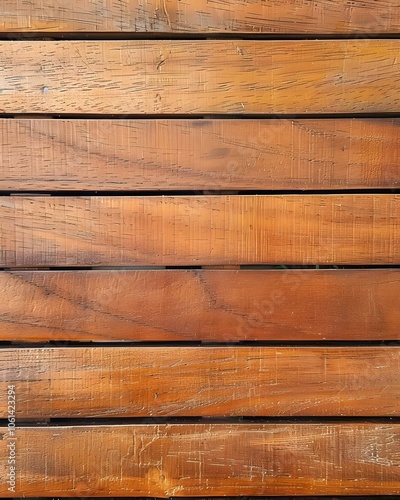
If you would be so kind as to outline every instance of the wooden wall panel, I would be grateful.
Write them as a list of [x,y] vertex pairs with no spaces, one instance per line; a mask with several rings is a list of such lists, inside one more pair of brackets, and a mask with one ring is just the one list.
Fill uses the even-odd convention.
[[254,41],[238,40],[173,41],[169,40],[147,41],[120,41],[0,42],[0,65],[2,69],[2,91],[0,95],[0,112],[15,114],[27,113],[162,114],[243,114],[400,112],[400,99],[398,90],[400,78],[400,40],[369,40]]
[[67,190],[214,190],[253,190],[395,188],[400,185],[400,119],[303,119],[191,120],[96,120],[0,119],[0,190],[20,191]]
[[398,6],[395,0],[364,1],[350,4],[344,0],[311,2],[291,0],[275,0],[266,2],[259,0],[212,2],[205,0],[182,1],[178,0],[148,0],[144,2],[137,0],[128,0],[116,3],[111,0],[96,2],[89,0],[70,0],[66,3],[59,0],[42,0],[40,4],[23,0],[2,0],[0,10],[0,30],[4,32],[22,31],[27,32],[41,31],[52,32],[72,31],[79,32],[134,32],[195,33],[234,33],[241,32],[254,34],[265,33],[271,34],[294,33],[339,33],[343,34],[400,33],[400,18]]
[[[286,423],[252,424],[212,424],[164,425],[158,424],[116,426],[20,427],[15,436],[18,446],[16,468],[18,472],[15,493],[8,492],[5,480],[0,483],[0,493],[3,497],[28,496],[130,496],[169,497],[241,495],[285,495],[398,494],[400,487],[400,425],[389,423],[290,424]],[[5,427],[0,430],[0,465],[3,478],[6,473],[9,438]]]
[[[399,340],[399,269],[336,271],[183,271],[39,271],[31,268],[77,266],[224,266],[246,264],[296,264],[398,265],[400,261],[400,195],[394,191],[399,185],[399,120],[385,113],[400,114],[400,11],[394,0],[337,1],[323,0],[232,0],[58,1],[2,0],[0,7],[0,115],[0,268],[0,340],[27,342],[55,340],[55,347],[2,346],[0,350],[0,397],[12,387],[16,403],[17,427],[13,427],[13,406],[0,403],[0,497],[212,497],[272,495],[400,495],[399,346],[187,346],[179,345],[66,347],[63,341],[187,341],[230,342],[241,340],[332,341]],[[386,194],[206,195],[202,192],[337,190],[387,189]],[[116,196],[25,196],[30,192],[114,191]],[[163,190],[176,192],[168,196],[138,196]],[[16,466],[15,487],[10,487],[11,464]],[[177,190],[198,194],[178,197]],[[188,417],[186,421],[159,417]],[[236,417],[253,417],[253,423]]]
[[[11,380],[17,396],[16,415],[20,418],[146,417],[211,416],[400,416],[400,348],[392,347],[329,348],[303,347],[156,347],[24,348],[0,349],[1,378],[0,393],[5,393]],[[0,407],[0,418],[7,418],[7,408]]]
[[206,271],[202,270],[112,271],[18,271],[0,273],[0,340],[27,342],[55,340],[90,341],[212,341],[229,342],[242,340],[293,341],[347,341],[398,340],[400,320],[400,269],[380,269],[375,270],[274,270]]
[[353,195],[225,196],[48,197],[0,197],[0,267],[50,266],[156,265],[267,264],[397,264],[400,257],[400,195],[389,195]]

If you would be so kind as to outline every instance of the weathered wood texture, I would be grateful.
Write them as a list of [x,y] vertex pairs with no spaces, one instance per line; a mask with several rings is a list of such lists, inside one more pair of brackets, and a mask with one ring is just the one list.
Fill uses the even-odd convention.
[[303,119],[199,120],[93,120],[2,119],[0,123],[0,190],[20,191],[41,190],[210,190],[236,190],[394,188],[400,186],[400,119],[348,119],[326,120]]
[[0,273],[0,340],[13,340],[27,342],[54,340],[93,341],[116,341],[120,340],[143,341],[214,341],[224,342],[244,340],[302,341],[337,340],[345,341],[398,340],[400,320],[400,270],[394,269],[374,270],[276,270],[206,271],[202,270],[112,271],[18,271]]
[[360,195],[200,196],[70,197],[0,197],[0,267],[133,265],[137,264],[166,265],[257,264],[263,263],[294,264],[397,264],[400,259],[400,195]]
[[398,91],[400,80],[400,40],[256,41],[240,40],[170,41],[120,41],[0,42],[0,65],[2,69],[2,91],[0,95],[0,113],[90,113],[113,114],[218,113],[222,114],[265,113],[333,113],[400,112],[400,96]]
[[395,0],[366,1],[350,3],[345,0],[330,1],[324,0],[313,2],[291,0],[287,1],[275,0],[266,2],[261,0],[212,2],[205,0],[182,1],[178,0],[148,0],[144,2],[132,0],[117,3],[111,0],[96,2],[89,0],[71,0],[66,3],[60,0],[43,0],[39,4],[22,0],[2,0],[0,7],[0,30],[4,32],[64,31],[119,32],[208,33],[220,32],[227,33],[232,32],[277,34],[282,33],[339,33],[343,34],[400,33],[400,16],[398,6]]
[[[17,401],[16,417],[25,418],[192,416],[400,416],[400,348],[392,347],[327,348],[305,347],[124,347],[68,348],[57,347],[36,349],[16,348],[0,350],[0,392],[5,394],[10,383],[14,384]],[[7,409],[5,405],[0,408],[0,418],[7,418]]]
[[[18,428],[16,432],[17,450],[17,482],[14,494],[9,492],[5,480],[0,483],[0,493],[3,497],[34,496],[143,496],[156,497],[182,496],[245,495],[398,494],[400,490],[400,425],[393,423],[294,424],[270,423],[266,424],[228,424],[149,425]],[[8,450],[7,430],[3,427],[0,432],[0,464],[2,476],[6,478]]]

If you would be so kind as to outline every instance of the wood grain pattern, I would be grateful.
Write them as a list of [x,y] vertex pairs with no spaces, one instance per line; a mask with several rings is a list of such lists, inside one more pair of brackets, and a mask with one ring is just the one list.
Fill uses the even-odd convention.
[[[139,496],[160,497],[179,496],[250,495],[397,494],[400,490],[400,425],[393,423],[291,424],[283,423],[255,424],[218,424],[158,425],[153,423],[146,425],[20,428],[16,431],[17,449],[17,482],[14,494],[7,491],[6,481],[0,483],[0,494],[5,497],[69,496]],[[4,426],[0,432],[0,468],[5,478],[8,436]]]
[[220,32],[227,33],[232,32],[277,34],[278,33],[340,33],[344,34],[393,33],[400,33],[400,16],[398,6],[395,0],[364,1],[350,4],[344,0],[335,1],[321,0],[313,2],[290,0],[274,0],[266,2],[259,0],[212,2],[205,0],[182,1],[178,0],[147,0],[143,2],[136,0],[128,0],[116,3],[111,0],[105,0],[100,3],[89,0],[71,0],[66,3],[59,0],[42,0],[39,4],[22,0],[2,0],[0,8],[0,30],[4,32],[31,32],[38,31],[61,32],[65,31],[114,32],[209,33]]
[[359,195],[199,196],[73,197],[0,197],[0,266],[11,267],[159,265],[266,264],[397,264],[400,260],[400,195],[389,195]]
[[[29,419],[101,417],[244,416],[400,416],[400,348],[392,347],[325,348],[307,347],[166,347],[24,348],[0,349],[0,393],[6,394],[11,380],[17,395],[17,417]],[[0,407],[0,418],[7,418],[7,407]]]
[[168,114],[191,114],[216,113],[220,114],[267,113],[335,113],[400,112],[399,86],[400,80],[400,40],[255,41],[241,40],[170,41],[90,41],[0,42],[0,65],[2,69],[2,91],[0,95],[0,112],[15,114],[23,113]]
[[90,341],[212,341],[228,342],[244,340],[291,341],[337,341],[398,340],[400,319],[400,270],[396,269],[364,270],[251,270],[229,271],[180,270],[102,271],[18,271],[0,273],[0,340],[28,342],[55,340]]
[[95,120],[1,119],[0,124],[0,190],[20,191],[63,190],[214,190],[234,190],[396,188],[400,185],[400,119],[359,119],[315,120],[311,119],[185,120]]

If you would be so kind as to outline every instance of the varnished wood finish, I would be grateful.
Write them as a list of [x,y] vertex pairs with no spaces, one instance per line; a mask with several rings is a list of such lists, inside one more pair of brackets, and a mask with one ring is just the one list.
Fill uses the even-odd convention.
[[0,42],[0,65],[2,69],[2,91],[0,95],[0,112],[15,114],[24,113],[179,114],[217,113],[221,114],[266,113],[335,113],[400,112],[399,82],[400,66],[400,40],[355,40],[260,41],[238,40],[173,41],[169,40],[149,41],[120,41]]
[[230,189],[236,190],[317,189],[394,188],[400,186],[400,119],[344,119],[328,120],[314,119],[188,120],[95,120],[1,119],[0,124],[0,190],[20,191],[63,190],[197,190]]
[[344,0],[329,1],[323,0],[313,2],[290,0],[286,1],[276,0],[265,1],[259,0],[212,2],[205,0],[194,0],[183,2],[179,0],[147,0],[143,2],[136,0],[128,0],[117,3],[111,0],[96,2],[89,0],[44,0],[39,3],[22,0],[2,0],[0,7],[0,30],[4,32],[32,32],[37,31],[56,32],[75,31],[100,32],[227,33],[275,34],[292,33],[339,33],[343,34],[400,33],[400,15],[396,0],[386,0],[355,2],[351,4]]
[[[1,370],[0,393],[6,393],[10,380],[14,384],[17,397],[17,416],[21,418],[50,418],[182,416],[400,416],[400,348],[392,347],[327,348],[305,347],[233,347],[119,347],[7,349],[0,349],[0,362]],[[7,418],[7,407],[0,408],[0,418]]]
[[[17,461],[18,481],[15,494],[8,492],[5,481],[0,482],[0,493],[3,497],[28,496],[116,496],[183,497],[201,495],[286,495],[397,494],[400,490],[400,425],[393,423],[380,423],[292,424],[284,423],[254,424],[209,424],[165,425],[150,423],[146,425],[18,428],[16,435],[18,446]],[[3,478],[8,454],[6,430],[3,426],[0,435],[0,465]]]
[[55,340],[92,341],[116,341],[120,340],[143,341],[212,341],[228,342],[243,340],[303,341],[338,340],[345,341],[398,340],[400,319],[400,270],[394,269],[374,270],[274,270],[206,271],[202,270],[112,271],[41,271],[0,272],[0,340],[27,342]]
[[45,266],[166,265],[259,264],[264,263],[295,264],[394,264],[400,261],[400,195],[352,195],[208,196],[64,197],[0,197],[0,266],[8,267]]
[[[400,114],[400,11],[397,0],[234,0],[4,0],[0,1],[0,245],[0,498],[259,498],[343,498],[364,495],[400,495],[400,348],[399,341],[400,309],[400,157]],[[304,265],[391,265],[393,269],[323,270],[300,269]],[[270,264],[281,269],[243,270],[242,264]],[[122,266],[175,266],[174,270],[127,269]],[[15,489],[8,481],[15,465]]]

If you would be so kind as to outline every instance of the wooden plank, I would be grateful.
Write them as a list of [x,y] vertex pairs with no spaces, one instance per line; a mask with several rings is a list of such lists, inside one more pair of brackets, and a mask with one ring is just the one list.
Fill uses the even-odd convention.
[[15,493],[8,491],[6,480],[0,483],[0,494],[4,497],[64,496],[114,496],[185,497],[189,496],[248,495],[398,494],[400,490],[400,425],[389,423],[336,423],[298,424],[280,423],[258,424],[159,424],[133,425],[17,428],[14,438],[10,439],[5,426],[0,430],[0,465],[4,478],[7,471],[8,444],[15,439],[17,448]]
[[[392,347],[327,347],[242,347],[165,347],[13,348],[0,350],[1,381],[0,393],[6,394],[11,380],[17,397],[16,416],[20,418],[42,418],[219,416],[400,416],[400,348]],[[7,418],[7,408],[5,404],[0,410],[0,418]]]
[[399,119],[357,119],[315,120],[311,119],[187,120],[95,120],[1,119],[0,125],[0,190],[20,191],[67,190],[204,190],[223,189],[242,190],[395,188],[400,185],[399,165],[400,149]]
[[251,113],[336,113],[399,112],[400,40],[368,40],[261,41],[235,40],[172,41],[168,40],[88,41],[0,42],[0,64],[2,68],[2,91],[0,95],[0,112],[13,114],[28,113],[156,114]]
[[192,196],[78,197],[0,197],[0,266],[7,267],[74,266],[175,265],[254,264],[270,263],[285,264],[397,264],[400,259],[400,195],[303,195],[255,196],[250,195]]
[[33,32],[37,31],[60,32],[130,32],[177,33],[266,33],[270,34],[289,33],[361,34],[376,33],[400,33],[400,16],[398,6],[395,0],[364,1],[350,5],[344,0],[331,1],[323,0],[312,3],[305,1],[289,0],[285,1],[277,0],[266,2],[256,0],[216,2],[210,2],[206,0],[193,0],[185,2],[177,0],[148,0],[144,2],[133,0],[115,3],[111,0],[102,1],[101,4],[88,0],[71,0],[67,3],[57,0],[43,0],[40,5],[22,0],[2,0],[0,8],[0,30],[4,32]]
[[212,341],[228,342],[244,340],[289,341],[357,341],[398,340],[398,327],[400,323],[400,269],[369,270],[251,270],[231,271],[180,270],[134,271],[17,271],[0,273],[0,340],[31,342],[54,340],[89,341]]

